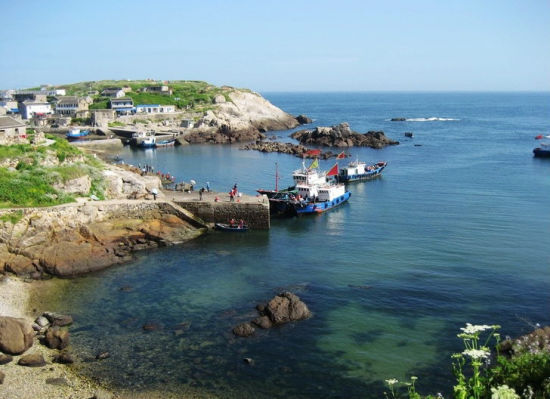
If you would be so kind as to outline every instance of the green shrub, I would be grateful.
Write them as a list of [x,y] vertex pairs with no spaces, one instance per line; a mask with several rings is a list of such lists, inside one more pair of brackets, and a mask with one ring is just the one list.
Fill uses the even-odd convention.
[[15,211],[4,214],[0,216],[0,221],[5,222],[9,222],[13,225],[17,224],[22,218],[24,213],[20,210],[17,211]]
[[517,356],[513,356],[509,359],[503,356],[499,356],[496,367],[491,369],[490,383],[493,386],[505,384],[524,397],[539,398],[550,398],[550,353],[524,353]]

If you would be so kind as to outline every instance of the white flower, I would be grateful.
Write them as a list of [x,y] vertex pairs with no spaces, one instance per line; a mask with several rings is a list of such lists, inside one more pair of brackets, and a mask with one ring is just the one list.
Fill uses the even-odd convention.
[[493,326],[485,325],[473,325],[470,323],[466,323],[466,327],[464,328],[460,328],[464,333],[469,334],[475,334],[482,331],[489,330],[493,328]]
[[517,399],[521,398],[517,394],[513,388],[509,388],[507,385],[503,385],[496,388],[491,388],[492,396],[491,394],[491,399]]
[[487,358],[490,354],[488,350],[482,349],[470,349],[463,351],[462,354],[470,357],[473,359],[482,359]]
[[399,382],[398,381],[398,380],[394,378],[392,379],[385,380],[386,383],[391,386]]

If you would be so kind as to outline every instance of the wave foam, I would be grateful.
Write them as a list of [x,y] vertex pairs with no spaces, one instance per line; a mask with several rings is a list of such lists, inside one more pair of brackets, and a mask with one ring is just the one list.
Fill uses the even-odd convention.
[[449,118],[434,117],[431,117],[427,118],[407,118],[406,121],[413,122],[422,122],[441,121],[458,121],[461,119]]

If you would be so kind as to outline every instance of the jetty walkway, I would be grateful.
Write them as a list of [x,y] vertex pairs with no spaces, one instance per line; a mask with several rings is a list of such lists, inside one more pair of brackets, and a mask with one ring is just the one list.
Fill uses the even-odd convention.
[[208,223],[226,223],[231,219],[239,220],[243,219],[248,226],[252,229],[269,229],[270,225],[269,202],[266,196],[254,196],[243,194],[232,202],[228,193],[212,192],[202,192],[202,199],[199,191],[191,191],[187,192],[167,190],[161,190],[166,200],[171,201]]

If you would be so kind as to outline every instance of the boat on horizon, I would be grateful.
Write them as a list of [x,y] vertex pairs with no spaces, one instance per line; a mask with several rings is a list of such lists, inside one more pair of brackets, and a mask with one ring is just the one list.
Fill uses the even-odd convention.
[[541,158],[550,158],[550,143],[540,143],[540,147],[535,148],[533,151],[534,157]]

